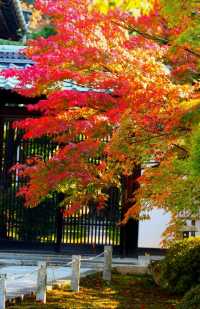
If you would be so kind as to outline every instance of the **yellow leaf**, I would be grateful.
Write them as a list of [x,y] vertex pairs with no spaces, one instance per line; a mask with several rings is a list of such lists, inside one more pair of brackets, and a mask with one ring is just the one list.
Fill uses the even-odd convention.
[[155,1],[156,0],[113,0],[111,1],[107,0],[101,1],[103,0],[93,0],[92,3],[92,7],[96,8],[102,12],[102,13],[107,14],[110,8],[114,8],[115,7],[119,8],[124,11],[128,11],[133,13],[135,15],[146,14],[150,13],[149,12],[152,8]]

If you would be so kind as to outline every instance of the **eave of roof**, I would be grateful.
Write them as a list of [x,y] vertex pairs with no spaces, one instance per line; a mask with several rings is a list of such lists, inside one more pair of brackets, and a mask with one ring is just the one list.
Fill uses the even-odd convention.
[[[6,45],[0,45],[0,71],[4,69],[9,68],[16,67],[14,68],[20,69],[34,64],[32,60],[28,59],[21,53],[19,52],[22,51],[25,47],[26,46]],[[90,91],[98,93],[104,93],[111,94],[113,90],[107,89],[98,89],[86,87],[83,85],[79,85],[74,82],[69,80],[66,80],[59,83],[60,88],[64,90],[74,90],[80,92],[86,92]],[[14,89],[17,85],[18,81],[15,77],[10,78],[6,78],[0,75],[0,89],[5,89],[10,90]],[[27,85],[27,87],[31,87],[29,86]]]
[[23,12],[21,8],[20,1],[18,0],[12,0],[16,11],[17,15],[18,16],[21,29],[24,34],[27,33],[27,26]]
[[26,46],[8,45],[0,45],[0,65],[5,65],[3,66],[7,67],[10,65],[28,65],[33,64],[33,61],[29,59],[28,59],[19,51],[22,51],[25,47]]
[[[27,27],[26,23],[20,4],[19,0],[1,0],[0,3],[0,38],[6,39],[19,40],[21,36],[23,36],[27,31]],[[19,32],[20,29],[21,35]]]
[[[0,45],[0,71],[5,69],[14,67],[20,69],[32,64],[33,64],[33,62],[25,57],[20,51],[24,48],[24,46],[8,45]],[[13,77],[9,78],[6,78],[0,75],[0,89],[12,90],[16,86],[18,82],[17,78]]]

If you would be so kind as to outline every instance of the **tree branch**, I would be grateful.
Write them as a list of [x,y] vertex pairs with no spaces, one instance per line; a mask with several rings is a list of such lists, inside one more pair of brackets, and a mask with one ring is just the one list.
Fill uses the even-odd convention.
[[[162,45],[166,45],[171,46],[173,45],[171,41],[170,43],[170,40],[165,38],[150,34],[146,32],[142,31],[139,29],[135,27],[133,27],[127,26],[116,22],[114,21],[112,22],[119,26],[127,30],[132,33],[136,32],[137,33],[145,38],[149,39],[153,41],[155,41],[161,44]],[[199,58],[200,58],[200,54],[193,50],[189,48],[182,47],[180,46],[181,48],[189,53],[190,53],[195,56]]]
[[173,146],[185,153],[186,157],[190,156],[189,155],[189,154],[188,150],[181,146],[177,144],[174,144],[173,142],[172,146]]

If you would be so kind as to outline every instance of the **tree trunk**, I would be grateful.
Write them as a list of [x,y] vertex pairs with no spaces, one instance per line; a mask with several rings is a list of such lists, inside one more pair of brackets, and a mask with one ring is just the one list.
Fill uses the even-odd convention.
[[[132,218],[128,219],[127,223],[121,226],[121,237],[120,241],[121,245],[120,252],[123,257],[127,256],[132,255],[135,253],[138,246],[138,228],[139,224],[138,220],[134,219],[135,218]],[[129,208],[133,206],[134,193],[139,187],[138,177],[142,176],[141,175],[141,165],[137,165],[133,171],[132,175],[128,176],[122,176],[122,220]]]

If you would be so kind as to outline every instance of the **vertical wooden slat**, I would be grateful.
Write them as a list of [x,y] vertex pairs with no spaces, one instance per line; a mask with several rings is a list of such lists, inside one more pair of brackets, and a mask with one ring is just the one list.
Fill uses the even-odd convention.
[[[55,197],[45,202],[35,210],[28,211],[22,207],[22,200],[17,199],[15,194],[19,186],[24,185],[24,180],[16,178],[14,174],[10,178],[10,185],[8,180],[6,186],[8,186],[10,191],[7,197],[3,193],[0,198],[6,200],[3,204],[5,208],[0,209],[1,215],[6,212],[6,216],[8,232],[12,239],[21,240],[28,237],[24,224],[29,221],[29,232],[37,242],[42,241],[48,244],[55,244],[55,229],[50,227],[56,225],[56,214],[48,211],[51,208],[55,209],[57,202]],[[78,244],[93,245],[97,244],[108,245],[119,245],[119,229],[116,225],[118,220],[117,216],[110,217],[110,213],[115,213],[119,203],[117,193],[114,189],[109,192],[110,196],[110,201],[108,207],[108,214],[103,215],[90,210],[90,214],[86,214],[86,205],[82,208],[78,214],[65,218],[65,221],[60,228],[62,229],[62,244]],[[35,155],[39,155],[46,161],[53,153],[57,146],[46,138],[35,140],[21,141],[22,132],[14,132],[11,126],[11,120],[2,120],[0,114],[0,148],[2,155],[0,162],[0,172],[3,177],[3,182],[6,181],[8,169],[11,165],[17,161],[23,163],[26,158]],[[92,164],[98,165],[102,158],[96,157],[89,160]],[[43,223],[39,220],[35,220],[35,213],[39,214],[39,219],[43,216],[48,216]],[[76,138],[78,142],[87,138],[82,134]],[[7,154],[11,147],[13,151],[12,156]],[[20,147],[19,156],[17,155],[18,147]],[[48,223],[45,231],[44,222]]]

